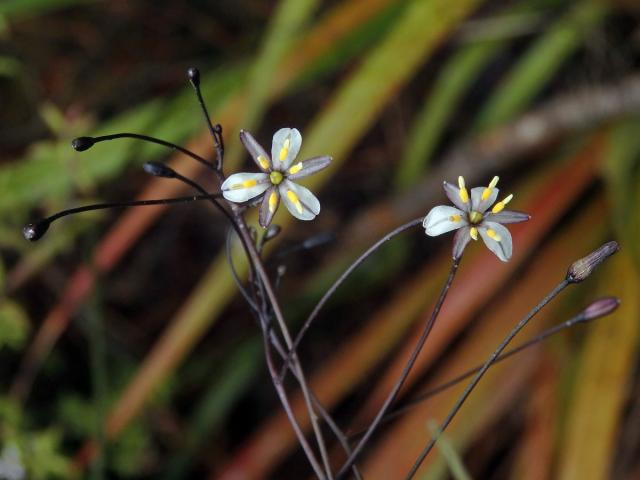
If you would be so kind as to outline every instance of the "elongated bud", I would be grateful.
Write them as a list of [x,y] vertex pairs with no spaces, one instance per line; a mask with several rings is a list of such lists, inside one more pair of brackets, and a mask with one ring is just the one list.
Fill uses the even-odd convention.
[[174,170],[162,163],[153,161],[148,161],[143,164],[144,171],[151,175],[158,177],[171,178],[176,178],[176,173]]
[[48,231],[50,224],[50,220],[45,219],[38,222],[27,224],[23,229],[23,235],[25,239],[33,242],[38,240]]
[[200,82],[200,73],[198,69],[194,67],[190,67],[187,71],[187,74],[190,81],[194,86],[195,87],[199,86]]
[[616,310],[620,304],[620,300],[616,297],[604,297],[595,301],[586,308],[583,312],[583,320],[588,321],[596,319],[609,314]]
[[336,239],[335,234],[328,232],[323,232],[308,238],[304,240],[302,244],[302,248],[307,249],[311,249],[333,241]]
[[79,137],[72,140],[71,144],[73,149],[80,152],[85,151],[92,147],[95,143],[95,139],[91,137],[83,136],[85,137]]
[[568,270],[566,279],[571,283],[578,283],[583,281],[592,274],[596,267],[609,257],[619,250],[618,242],[612,241],[606,243],[588,255],[574,262]]

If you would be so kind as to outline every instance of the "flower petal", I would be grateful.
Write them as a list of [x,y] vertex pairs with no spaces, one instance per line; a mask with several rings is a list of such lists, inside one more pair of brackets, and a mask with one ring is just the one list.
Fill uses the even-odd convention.
[[271,184],[269,177],[266,173],[237,173],[228,177],[221,186],[223,196],[228,200],[238,203],[247,201],[262,194]]
[[318,156],[296,163],[287,169],[287,178],[294,180],[302,178],[317,172],[327,167],[333,159],[329,156]]
[[423,226],[427,235],[432,236],[436,236],[462,227],[467,225],[466,217],[466,213],[454,207],[444,205],[433,207],[423,221]]
[[463,202],[460,196],[460,189],[456,186],[445,181],[443,184],[443,188],[447,197],[455,206],[464,211],[470,211],[471,201]]
[[245,147],[260,169],[265,172],[269,172],[272,167],[271,159],[264,149],[248,131],[241,130],[239,135],[241,141]]
[[312,220],[320,213],[320,203],[313,193],[308,189],[288,180],[284,180],[279,186],[279,192],[286,207],[293,216],[301,220]]
[[495,188],[491,188],[488,197],[484,200],[482,200],[482,196],[486,188],[487,187],[476,187],[471,189],[471,209],[480,213],[484,213],[490,206],[494,204],[496,200],[499,193],[499,189]]
[[512,238],[510,233],[507,228],[498,223],[485,221],[477,228],[485,244],[501,261],[505,262],[509,260],[512,254]]
[[526,221],[532,217],[530,215],[522,212],[507,210],[502,210],[501,212],[494,214],[490,213],[485,216],[485,220],[488,221],[495,222],[503,224],[518,223]]
[[300,132],[294,128],[282,128],[275,133],[273,137],[272,148],[272,160],[273,168],[282,171],[288,169],[290,165],[296,157],[300,149],[302,140]]
[[266,191],[261,204],[259,215],[259,223],[263,228],[267,228],[271,222],[280,202],[280,194],[278,189],[276,186],[272,186]]
[[465,227],[458,229],[454,237],[453,252],[453,258],[456,260],[460,258],[466,246],[471,240],[470,231],[470,227],[466,226]]

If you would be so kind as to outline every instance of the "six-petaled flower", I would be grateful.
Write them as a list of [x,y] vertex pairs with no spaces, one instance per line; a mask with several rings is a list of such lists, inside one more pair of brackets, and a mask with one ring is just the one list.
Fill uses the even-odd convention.
[[320,213],[320,203],[311,191],[293,181],[307,176],[327,167],[333,158],[326,156],[320,156],[301,161],[295,162],[302,143],[301,133],[296,128],[282,128],[273,135],[271,157],[249,132],[240,131],[240,139],[260,169],[259,173],[237,173],[229,176],[222,185],[222,194],[228,200],[239,203],[264,195],[259,212],[259,224],[265,228],[269,225],[277,209],[281,200],[292,215],[301,220],[312,220]]
[[488,248],[502,261],[508,261],[512,254],[512,240],[510,232],[501,224],[517,223],[531,219],[528,214],[503,209],[513,198],[512,193],[495,204],[499,191],[496,187],[499,178],[495,176],[487,187],[472,187],[470,195],[465,185],[464,179],[461,175],[458,179],[458,187],[447,182],[443,184],[446,195],[456,207],[443,205],[434,207],[425,218],[423,224],[426,234],[430,236],[436,236],[450,231],[457,230],[454,240],[453,253],[454,260],[460,258],[465,247],[471,239],[477,240],[479,234]]

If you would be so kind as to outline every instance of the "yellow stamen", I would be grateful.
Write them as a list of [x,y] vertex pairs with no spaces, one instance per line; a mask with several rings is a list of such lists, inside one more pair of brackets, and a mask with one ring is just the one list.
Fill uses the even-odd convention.
[[280,151],[279,153],[279,157],[280,161],[284,161],[288,154],[288,153],[290,146],[290,140],[287,138],[284,142],[283,146]]
[[299,214],[303,212],[303,208],[301,203],[298,197],[292,190],[288,190],[287,192],[287,196],[290,201],[294,204]]
[[501,201],[496,203],[492,209],[492,213],[496,214],[502,211],[507,204],[512,200],[514,194],[510,194]]
[[498,184],[499,178],[498,176],[494,176],[489,185],[489,186],[484,189],[481,198],[482,201],[486,201],[490,196],[494,187]]
[[257,185],[257,181],[255,179],[252,179],[244,181],[243,182],[231,185],[231,190],[236,190],[244,188],[249,188],[253,187]]
[[270,166],[269,163],[269,162],[264,156],[260,155],[257,158],[257,160],[259,164],[264,170],[268,170]]
[[478,238],[478,231],[476,227],[472,227],[470,230],[470,236],[473,240],[477,240]]
[[461,199],[463,203],[468,203],[469,201],[469,197],[468,192],[465,186],[465,182],[463,177],[459,175],[458,179],[459,191],[460,200]]
[[487,229],[487,235],[492,239],[498,242],[502,241],[500,235],[495,232],[495,231],[491,229]]
[[289,168],[289,173],[293,175],[294,174],[298,173],[303,167],[302,162],[300,162],[295,165]]
[[274,213],[277,207],[278,199],[278,197],[275,191],[270,194],[270,196],[268,202],[269,208],[269,212]]
[[456,214],[449,216],[449,220],[452,222],[459,222],[461,220],[461,216],[457,214]]

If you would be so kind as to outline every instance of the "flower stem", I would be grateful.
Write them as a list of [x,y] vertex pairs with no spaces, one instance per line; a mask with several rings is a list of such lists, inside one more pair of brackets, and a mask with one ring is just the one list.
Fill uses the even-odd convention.
[[406,478],[408,480],[412,479],[415,475],[420,466],[435,444],[439,437],[445,430],[475,387],[486,372],[489,369],[509,343],[526,325],[536,314],[565,288],[570,284],[567,279],[563,279],[545,298],[541,301],[522,319],[518,323],[504,339],[498,347],[492,354],[465,389],[454,405],[434,436],[429,443],[423,450],[413,465]]
[[374,433],[391,406],[397,397],[428,337],[433,327],[452,284],[460,263],[460,257],[454,259],[447,279],[443,287],[429,319],[425,325],[421,335],[409,359],[402,372],[373,421],[337,475],[338,479],[342,478],[350,467],[356,460]]
[[421,224],[423,222],[424,216],[410,221],[398,227],[380,239],[368,249],[349,266],[331,286],[325,293],[308,317],[298,333],[293,344],[292,348],[290,348],[280,373],[280,378],[283,379],[287,370],[287,366],[294,351],[296,351],[303,337],[323,307],[335,292],[344,282],[356,268],[360,265],[385,243],[404,231]]

